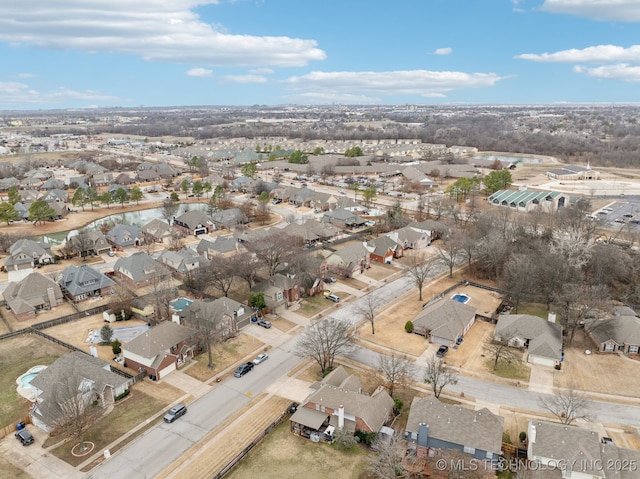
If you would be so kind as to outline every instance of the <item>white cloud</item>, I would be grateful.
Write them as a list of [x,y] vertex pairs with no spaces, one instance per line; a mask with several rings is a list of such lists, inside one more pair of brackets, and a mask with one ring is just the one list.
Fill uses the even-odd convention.
[[186,74],[187,76],[198,77],[208,77],[212,76],[213,72],[212,70],[198,67],[197,68],[193,68],[187,71]]
[[0,82],[0,104],[10,105],[15,104],[63,104],[72,101],[98,101],[111,103],[115,103],[120,100],[116,97],[102,94],[91,90],[77,91],[62,87],[57,89],[45,92],[41,92],[31,88],[29,85],[19,82]]
[[518,55],[516,58],[540,62],[558,62],[581,63],[604,63],[619,62],[623,61],[628,62],[636,62],[640,63],[640,45],[636,45],[626,48],[614,45],[599,45],[580,49],[572,49],[560,51],[553,53],[532,54],[530,53]]
[[470,73],[459,72],[416,70],[412,71],[364,72],[314,72],[301,76],[291,77],[283,81],[291,90],[311,92],[316,95],[362,95],[373,98],[377,96],[408,95],[418,95],[429,98],[436,97],[444,97],[447,92],[460,89],[490,87],[505,78],[493,73]]
[[85,52],[114,52],[138,56],[151,61],[165,61],[227,66],[303,66],[314,60],[322,60],[326,58],[325,52],[318,48],[316,41],[285,37],[259,36],[228,33],[221,27],[203,22],[193,10],[198,7],[219,2],[215,0],[61,0],[30,0],[28,8],[19,2],[3,2],[0,20],[0,40],[10,44],[58,50],[73,50]]
[[228,75],[223,77],[224,80],[229,83],[245,84],[256,83],[265,83],[269,80],[266,77],[257,75]]
[[452,53],[453,49],[449,47],[446,47],[442,48],[435,49],[433,53],[436,55],[448,55]]
[[23,79],[36,78],[37,76],[37,75],[29,73],[21,73],[17,74],[17,77]]
[[573,67],[575,72],[585,74],[591,77],[606,79],[613,79],[631,82],[640,82],[640,66],[631,66],[627,64],[619,64],[615,65],[610,65],[591,68],[587,68],[580,66]]
[[356,104],[360,105],[371,104],[377,104],[382,103],[382,99],[378,97],[371,97],[363,95],[339,94],[327,92],[323,93],[305,93],[289,95],[283,97],[287,102],[307,104],[325,105],[330,104]]
[[268,68],[258,68],[250,70],[249,69],[249,73],[259,75],[266,75],[273,74],[275,70]]
[[637,0],[546,0],[540,9],[554,13],[568,14],[603,21],[640,22],[640,2]]

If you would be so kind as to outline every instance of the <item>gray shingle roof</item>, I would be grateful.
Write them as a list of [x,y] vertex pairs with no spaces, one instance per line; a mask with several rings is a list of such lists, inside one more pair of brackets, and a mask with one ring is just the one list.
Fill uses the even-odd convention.
[[495,332],[495,336],[503,339],[518,338],[529,340],[528,352],[531,354],[556,360],[560,360],[562,355],[562,332],[560,327],[542,318],[535,316],[523,314],[503,314],[499,316]]
[[194,335],[194,330],[184,327],[172,321],[165,321],[134,338],[123,346],[123,350],[128,351],[139,356],[150,359],[169,351],[172,346],[175,346],[181,342],[186,340]]
[[92,292],[97,290],[115,285],[115,281],[88,265],[82,265],[80,266],[70,266],[63,270],[59,283],[64,289],[74,296],[85,293]]
[[475,308],[467,304],[463,304],[457,301],[446,298],[441,299],[429,304],[418,314],[413,322],[415,327],[419,329],[425,328],[434,336],[444,338],[450,341],[456,341],[464,329],[475,316],[476,312]]
[[495,415],[485,408],[477,411],[458,406],[443,403],[433,397],[424,398],[416,397],[412,401],[405,431],[417,433],[419,424],[423,423],[429,426],[429,436],[438,439],[455,444],[472,447],[497,454],[501,453],[503,427],[504,419],[500,416]]
[[135,282],[139,282],[156,278],[162,278],[170,275],[170,272],[162,265],[157,262],[150,256],[143,252],[137,252],[132,255],[127,257],[122,257],[117,260],[114,266],[114,270],[123,274]]

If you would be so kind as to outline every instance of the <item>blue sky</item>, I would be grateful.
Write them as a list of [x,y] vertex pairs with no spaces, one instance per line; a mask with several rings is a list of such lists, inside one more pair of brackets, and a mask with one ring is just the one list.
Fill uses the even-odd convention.
[[290,104],[519,104],[572,103],[634,103],[640,101],[640,0],[293,0],[0,0],[0,109],[45,109],[105,106],[267,105]]

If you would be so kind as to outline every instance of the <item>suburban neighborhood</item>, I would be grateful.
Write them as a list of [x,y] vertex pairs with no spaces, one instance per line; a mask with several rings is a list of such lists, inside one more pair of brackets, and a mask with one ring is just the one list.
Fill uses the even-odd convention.
[[173,477],[254,477],[260,470],[299,461],[298,468],[279,477],[304,477],[315,454],[345,477],[636,478],[640,452],[639,360],[640,332],[637,243],[640,221],[640,173],[582,163],[571,164],[543,155],[483,152],[474,147],[426,143],[416,139],[296,141],[281,137],[194,140],[130,135],[34,135],[7,123],[0,131],[0,240],[0,263],[0,361],[4,391],[0,419],[0,477],[40,478]]

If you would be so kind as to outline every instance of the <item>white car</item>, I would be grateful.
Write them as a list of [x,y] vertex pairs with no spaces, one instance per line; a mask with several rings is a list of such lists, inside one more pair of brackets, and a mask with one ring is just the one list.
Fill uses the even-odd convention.
[[267,358],[268,360],[268,356],[266,353],[262,353],[258,355],[253,361],[254,364],[257,365],[266,360]]

